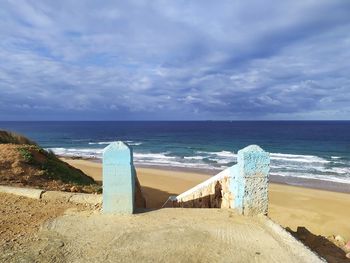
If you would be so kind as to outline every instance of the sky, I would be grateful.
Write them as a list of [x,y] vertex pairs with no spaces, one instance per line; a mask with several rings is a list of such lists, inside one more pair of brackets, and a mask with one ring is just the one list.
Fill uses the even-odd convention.
[[350,1],[319,0],[253,1],[249,0],[211,1],[202,0],[184,1],[70,1],[5,1],[0,1],[0,120],[292,120],[333,120],[350,119]]

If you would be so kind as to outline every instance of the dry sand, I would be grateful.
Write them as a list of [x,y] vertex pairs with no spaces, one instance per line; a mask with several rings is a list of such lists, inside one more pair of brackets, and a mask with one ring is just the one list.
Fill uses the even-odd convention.
[[[350,194],[340,193],[271,183],[269,189],[269,217],[278,223],[285,227],[290,227],[293,231],[299,226],[304,226],[314,234],[326,236],[339,235],[343,236],[346,240],[350,240]],[[159,208],[166,200],[171,195],[176,195],[181,193],[209,178],[208,175],[170,170],[164,170],[149,168],[137,168],[137,172],[139,180],[143,188],[148,207],[153,208]],[[99,181],[102,181],[102,172],[101,163],[83,160],[75,160],[63,159],[68,163],[80,169],[90,176]]]
[[7,250],[13,250],[17,249],[26,243],[33,241],[33,234],[37,232],[42,224],[46,221],[57,217],[61,215],[69,208],[74,208],[79,210],[88,209],[83,205],[74,204],[61,201],[53,201],[49,202],[42,200],[37,200],[9,194],[0,193],[0,239],[0,251]]

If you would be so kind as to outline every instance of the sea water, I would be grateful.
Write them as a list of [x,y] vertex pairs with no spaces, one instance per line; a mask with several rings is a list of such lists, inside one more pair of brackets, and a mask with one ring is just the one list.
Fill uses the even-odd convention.
[[256,144],[271,153],[271,175],[310,178],[339,182],[350,183],[350,121],[344,121],[140,121],[120,122],[106,121],[87,122],[0,122],[0,128],[15,131],[29,137],[37,142],[44,148],[51,150],[57,154],[62,156],[96,158],[101,158],[103,149],[112,141],[121,140],[127,142],[134,150],[134,162],[140,165],[178,167],[218,171],[236,163],[237,151],[251,144]]

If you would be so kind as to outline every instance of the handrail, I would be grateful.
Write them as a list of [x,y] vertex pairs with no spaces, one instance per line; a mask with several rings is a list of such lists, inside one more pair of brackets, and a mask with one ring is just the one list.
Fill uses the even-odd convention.
[[231,171],[235,165],[225,169],[214,176],[201,183],[190,189],[184,192],[177,196],[176,195],[176,200],[179,201],[184,197],[189,195],[196,191],[206,187],[214,182],[222,179],[229,176]]

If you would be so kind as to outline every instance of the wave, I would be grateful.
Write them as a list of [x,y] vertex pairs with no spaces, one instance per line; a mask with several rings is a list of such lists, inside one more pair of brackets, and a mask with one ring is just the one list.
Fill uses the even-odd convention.
[[224,158],[235,158],[238,156],[233,152],[228,151],[212,152],[200,151],[196,151],[197,154],[204,155],[202,154],[209,155],[207,156],[213,155]]
[[51,150],[57,155],[62,156],[73,157],[92,158],[102,158],[103,149],[83,148],[77,148],[79,149],[73,148],[49,148],[46,150]]
[[[303,163],[320,163],[324,164],[332,162],[331,161],[324,159],[324,158],[312,155],[300,155],[292,154],[274,153],[270,153],[270,157],[272,161],[282,161],[286,162]],[[205,157],[216,156],[220,159],[222,160],[224,159],[228,161],[228,162],[232,162],[237,160],[237,156],[238,155],[233,152],[228,151],[214,152],[197,151],[198,154]],[[191,158],[196,158],[196,156],[195,156]]]
[[[202,158],[198,156],[183,157],[177,156],[169,156],[170,152],[154,153],[141,153],[135,152],[134,155],[134,160],[136,164],[149,165],[163,166],[180,167],[190,168],[211,169],[218,169],[218,167],[215,167],[207,163],[203,162],[199,162]],[[193,162],[193,160],[197,160],[197,162]]]
[[[114,142],[115,141],[102,141],[100,142],[90,142],[87,144],[92,145],[108,145]],[[142,145],[142,142],[126,141],[124,141],[128,144],[132,146],[137,146]]]
[[177,158],[174,156],[169,156],[165,155],[170,153],[167,152],[161,153],[139,153],[135,152],[133,155],[135,160],[139,159],[143,159],[160,160],[158,161],[167,160],[171,160]]
[[202,156],[184,156],[184,159],[189,160],[202,160],[205,158]]
[[237,156],[237,155],[233,153],[235,152],[226,151],[223,151],[219,152],[211,152],[214,154],[218,156],[218,157],[229,158],[236,158]]
[[343,157],[337,156],[331,156],[331,159],[341,159]]
[[331,162],[321,157],[310,155],[300,155],[290,154],[274,153],[270,153],[270,156],[271,160],[278,160],[290,162],[307,163],[329,163]]
[[[274,163],[274,162],[295,163],[295,164],[299,163],[307,163],[315,165],[320,164],[326,164],[331,162],[331,161],[324,159],[324,158],[312,155],[300,155],[292,154],[274,153],[270,153],[271,162]],[[228,163],[237,161],[237,156],[238,155],[233,152],[228,151],[214,152],[197,151],[197,152],[201,157],[202,158],[211,158],[220,162],[220,163],[224,163],[225,161]],[[186,157],[188,158],[192,158],[194,159],[198,157],[194,156],[192,157]]]
[[[335,158],[329,157],[328,161],[326,158],[312,155],[304,155],[275,153],[270,153],[271,163],[271,174],[275,175],[308,178],[339,182],[346,182],[350,183],[350,162],[346,161],[342,163],[330,161]],[[142,152],[134,151],[134,160],[135,164],[158,166],[165,166],[191,168],[195,168],[213,170],[222,170],[233,164],[237,161],[237,154],[229,151],[212,152],[200,151],[195,151],[193,155],[184,156],[176,155],[172,152],[168,151],[160,152]],[[102,158],[103,148],[51,148],[57,155],[73,157],[92,158]],[[101,145],[108,142],[97,142]]]
[[103,142],[90,142],[87,144],[92,145],[107,145],[113,142],[111,140],[110,142],[106,141],[107,142],[101,141]]
[[332,176],[316,174],[311,175],[310,173],[297,173],[297,174],[294,172],[277,172],[279,173],[270,172],[270,175],[275,176],[290,177],[294,177],[308,179],[315,179],[325,181],[343,183],[350,184],[350,177],[344,177]]

